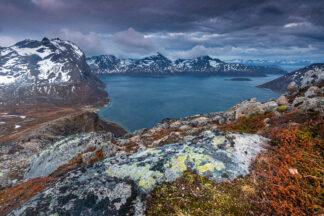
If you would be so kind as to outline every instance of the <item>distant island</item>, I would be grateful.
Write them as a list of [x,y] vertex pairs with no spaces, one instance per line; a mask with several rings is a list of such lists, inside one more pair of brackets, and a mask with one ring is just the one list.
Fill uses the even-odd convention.
[[251,79],[247,78],[233,78],[229,79],[224,79],[227,81],[253,81]]

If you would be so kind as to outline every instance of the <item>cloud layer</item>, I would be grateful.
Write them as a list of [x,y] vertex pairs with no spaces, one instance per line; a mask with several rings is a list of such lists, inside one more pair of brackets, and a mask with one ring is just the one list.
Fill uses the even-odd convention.
[[126,52],[134,53],[147,54],[152,52],[156,50],[156,48],[151,39],[147,38],[142,34],[136,31],[132,28],[129,28],[128,30],[115,33],[113,37],[113,41],[122,49]]
[[167,1],[149,0],[108,0],[71,0],[67,1],[59,0],[2,0],[0,4],[0,37],[20,38],[29,37],[40,38],[45,35],[56,36],[75,41],[89,55],[105,53],[116,54],[123,56],[141,56],[158,51],[162,52],[172,57],[189,57],[206,54],[227,58],[235,57],[246,58],[288,58],[299,59],[308,58],[320,60],[324,59],[324,6],[323,1],[317,0],[251,0],[247,1],[237,0],[205,0],[201,1],[191,0],[171,0]]

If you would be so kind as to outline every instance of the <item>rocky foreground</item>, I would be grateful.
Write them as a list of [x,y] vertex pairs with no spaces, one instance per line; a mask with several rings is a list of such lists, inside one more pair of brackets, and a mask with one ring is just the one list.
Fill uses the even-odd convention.
[[[253,99],[245,101],[224,112],[198,115],[180,119],[166,119],[149,130],[145,129],[129,134],[101,132],[81,133],[55,140],[51,143],[38,147],[38,151],[30,157],[14,145],[2,146],[1,161],[21,157],[27,158],[23,168],[7,167],[1,170],[0,179],[3,189],[0,193],[0,215],[171,215],[225,215],[299,215],[320,214],[323,210],[323,199],[320,195],[323,187],[323,157],[320,153],[323,149],[323,132],[324,88],[323,84],[295,89],[277,99],[262,103]],[[4,185],[4,178],[11,169],[16,170],[19,180]]]

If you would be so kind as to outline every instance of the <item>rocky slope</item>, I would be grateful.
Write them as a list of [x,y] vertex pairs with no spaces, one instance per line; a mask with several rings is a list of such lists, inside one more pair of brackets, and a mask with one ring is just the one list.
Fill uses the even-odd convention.
[[285,75],[276,79],[258,86],[259,87],[263,88],[267,88],[276,91],[287,91],[287,88],[289,84],[293,82],[297,84],[299,87],[303,87],[316,84],[321,83],[324,81],[324,65],[323,63],[319,63],[317,64],[313,64]]
[[62,105],[63,104],[83,104],[101,105],[109,102],[108,94],[104,91],[104,85],[91,71],[85,60],[85,55],[76,45],[68,41],[64,41],[57,38],[50,40],[45,37],[42,41],[30,40],[21,41],[10,47],[1,48],[0,53],[0,104],[33,104],[41,102],[53,103]]
[[[0,188],[4,188],[10,186],[15,185],[23,179],[24,173],[39,152],[43,151],[44,149],[53,147],[52,143],[67,136],[89,132],[101,132],[105,131],[109,136],[103,136],[105,140],[110,140],[114,137],[120,137],[128,133],[127,131],[117,124],[112,122],[101,120],[96,113],[90,112],[78,112],[80,113],[67,115],[58,119],[46,122],[36,128],[27,129],[21,132],[17,132],[15,135],[15,139],[1,143],[0,148]],[[82,147],[68,145],[68,148],[72,148],[75,152],[80,148],[85,151],[88,145],[92,145],[92,142],[98,142],[98,141],[87,139],[89,140],[77,144]],[[61,157],[60,161],[65,161]]]
[[[320,153],[323,146],[323,131],[324,89],[323,82],[315,85],[306,82],[304,87],[283,95],[276,100],[272,100],[262,103],[254,99],[246,100],[224,112],[197,115],[178,119],[166,119],[152,128],[139,130],[131,134],[122,134],[118,137],[106,132],[95,132],[70,135],[60,132],[68,137],[60,137],[43,146],[34,146],[29,139],[18,145],[3,145],[0,161],[11,161],[1,164],[0,180],[1,184],[10,169],[23,181],[17,185],[0,191],[0,215],[142,215],[148,213],[152,215],[170,215],[193,214],[201,212],[211,215],[239,214],[244,215],[260,215],[264,214],[281,215],[285,212],[310,215],[321,209],[321,183],[323,158]],[[227,194],[219,198],[218,193],[226,193],[223,186],[218,192],[212,184],[229,184],[229,186],[241,192],[234,195],[240,198],[235,199]],[[199,180],[191,177],[187,185],[178,186],[188,171],[204,177]],[[217,198],[219,207],[209,202],[202,193],[206,188],[214,193],[211,197]],[[81,117],[73,117],[72,131],[76,133],[88,131],[74,129]],[[186,205],[200,200],[204,203],[200,205]],[[14,169],[5,166],[12,163],[18,164]],[[241,206],[241,202],[246,201],[249,196],[248,205]],[[69,121],[59,121],[60,128]],[[310,168],[298,166],[303,163],[309,164]],[[297,187],[299,183],[304,187],[300,192]],[[89,128],[86,121],[81,128]],[[304,148],[311,148],[302,156]],[[171,200],[162,202],[169,195]],[[264,181],[269,181],[269,185],[264,185]],[[264,209],[256,209],[265,204]],[[291,152],[285,152],[291,146]],[[243,182],[239,185],[236,180]]]
[[141,59],[119,59],[112,55],[95,56],[87,59],[87,61],[93,72],[99,74],[119,74],[126,75],[157,76],[180,75],[212,75],[235,76],[263,76],[266,74],[284,74],[285,71],[275,67],[265,66],[254,66],[252,65],[248,66],[243,64],[233,63],[226,63],[218,59],[213,59],[208,56],[204,56],[193,59],[179,59],[175,61],[170,60],[161,54],[159,54]]

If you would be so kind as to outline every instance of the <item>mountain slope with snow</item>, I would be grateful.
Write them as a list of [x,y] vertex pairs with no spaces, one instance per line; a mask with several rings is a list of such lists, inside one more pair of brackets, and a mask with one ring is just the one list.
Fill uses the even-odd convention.
[[318,84],[322,82],[324,82],[324,63],[316,63],[318,64],[313,64],[295,71],[287,74],[269,82],[263,84],[257,87],[272,89],[270,90],[279,91],[287,91],[287,87],[291,82],[295,82],[298,86],[303,87],[305,87],[311,85]]
[[44,102],[69,104],[80,103],[89,103],[103,100],[107,102],[108,96],[104,89],[104,85],[91,71],[85,60],[85,55],[76,45],[68,41],[61,40],[57,38],[50,40],[45,37],[42,41],[30,40],[26,40],[19,42],[12,46],[0,48],[0,103],[25,103]]
[[234,63],[227,63],[217,59],[206,56],[202,56],[195,59],[179,59],[175,61],[170,60],[161,54],[159,52],[158,54],[138,60],[132,59],[123,60],[111,55],[94,56],[87,59],[87,61],[94,73],[101,74],[111,74],[134,75],[159,76],[170,75],[211,75],[234,76],[263,76],[266,74],[284,74],[286,71],[280,69],[275,67],[265,66],[257,66]]

